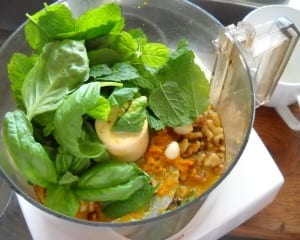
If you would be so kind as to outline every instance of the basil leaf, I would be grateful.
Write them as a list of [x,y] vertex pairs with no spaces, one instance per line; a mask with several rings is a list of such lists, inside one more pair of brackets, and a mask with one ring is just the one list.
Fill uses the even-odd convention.
[[28,179],[31,183],[39,185],[43,187],[47,187],[51,183],[57,183],[57,175],[56,170],[54,164],[49,157],[47,153],[43,147],[40,143],[36,142],[33,136],[33,132],[32,125],[26,117],[24,112],[19,110],[15,110],[14,112],[8,112],[5,116],[3,123],[3,131],[4,141],[11,156],[17,168],[22,175]]
[[64,152],[61,149],[60,152],[56,155],[56,159],[55,164],[57,171],[60,175],[66,173],[64,172],[70,171],[71,173],[78,174],[85,170],[90,166],[91,162],[91,160],[87,158],[79,158],[68,153]]
[[118,118],[115,122],[112,128],[112,131],[125,132],[139,132],[143,129],[144,123],[147,117],[146,113],[147,99],[145,96],[141,96],[141,97],[134,99],[125,113]]
[[134,98],[134,97],[138,92],[138,88],[134,87],[123,87],[121,88],[115,88],[111,95],[110,95],[108,99],[111,105],[113,106],[117,106],[121,107],[130,100]]
[[[69,171],[75,174],[80,174],[86,170],[91,166],[91,160],[87,158],[78,158],[74,157],[71,167],[70,166]],[[103,158],[101,154],[101,159]]]
[[55,130],[54,131],[54,135],[57,141],[62,147],[64,149],[71,154],[80,158],[95,158],[101,155],[105,149],[98,139],[95,139],[95,137],[90,138],[88,131],[83,129],[83,115],[87,113],[93,109],[98,106],[98,101],[100,97],[100,84],[96,82],[92,82],[94,83],[85,84],[68,96],[63,103],[57,110],[55,114],[54,121]]
[[68,171],[59,179],[58,184],[61,185],[68,185],[78,181],[79,177],[75,175],[74,175],[70,172]]
[[165,82],[157,88],[152,91],[149,97],[149,103],[150,107],[156,116],[166,125],[172,127],[181,126],[184,124],[190,123],[192,121],[189,118],[189,110],[186,99],[184,97],[183,93],[181,89],[176,82]]
[[137,176],[125,183],[110,187],[104,188],[80,189],[76,189],[76,193],[79,197],[81,199],[91,201],[113,201],[124,200],[130,197],[133,193],[139,189],[145,184],[148,182],[148,178],[145,176]]
[[78,188],[85,189],[92,189],[112,187],[121,184],[128,182],[131,178],[139,174],[136,168],[138,168],[133,164],[129,164],[117,162],[112,162],[111,161],[107,162],[99,163],[84,173],[80,178],[78,184]]
[[32,16],[28,15],[27,16],[29,19],[25,26],[25,36],[27,41],[32,48],[36,50],[41,50],[45,44],[55,39],[56,35],[73,31],[75,26],[75,20],[72,15],[72,13],[66,5],[58,3],[50,5],[51,6],[46,5],[45,8],[39,11]]
[[60,213],[64,214],[68,216],[74,217],[79,209],[80,205],[79,199],[77,197],[69,186],[65,185],[50,185],[47,189],[46,197],[45,201],[45,205],[51,209]]
[[145,184],[144,186],[131,195],[128,199],[121,201],[117,201],[110,204],[104,207],[103,211],[105,215],[106,216],[110,218],[118,218],[132,212],[137,211],[147,206],[150,202],[153,196],[155,188],[153,187],[149,184]]
[[43,48],[43,52],[38,59],[34,67],[30,70],[25,79],[22,89],[22,94],[27,111],[27,115],[29,119],[32,119],[35,115],[54,110],[58,107],[65,96],[81,84],[88,79],[89,68],[87,54],[83,42],[68,40],[64,40],[60,42],[53,42],[49,43]]
[[56,157],[55,164],[57,171],[60,174],[62,174],[69,170],[73,162],[74,156],[73,156],[70,154],[63,152],[60,151],[57,155]]
[[37,59],[37,56],[33,55],[34,56],[29,57],[21,53],[14,53],[10,60],[10,61],[7,67],[8,73],[8,78],[9,78],[11,82],[11,86],[12,94],[15,99],[18,106],[22,108],[24,107],[24,105],[21,90],[26,76],[31,69],[34,65]]

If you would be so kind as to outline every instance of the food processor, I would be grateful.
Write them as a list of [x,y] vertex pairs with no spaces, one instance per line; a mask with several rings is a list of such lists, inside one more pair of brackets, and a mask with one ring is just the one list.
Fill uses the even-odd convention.
[[[128,28],[139,27],[145,31],[152,41],[163,42],[173,49],[182,38],[188,39],[191,48],[200,60],[200,64],[210,77],[211,85],[211,102],[220,114],[225,133],[227,170],[221,178],[202,195],[190,203],[177,209],[154,218],[146,219],[134,222],[120,223],[108,223],[90,222],[72,218],[62,215],[51,210],[39,203],[31,187],[23,177],[19,175],[9,157],[2,140],[0,144],[0,163],[1,171],[11,188],[17,193],[20,205],[32,235],[34,239],[66,239],[99,239],[100,235],[104,239],[182,239],[194,231],[185,229],[196,223],[208,221],[222,201],[226,202],[226,195],[237,196],[244,194],[243,204],[242,208],[247,211],[247,217],[256,211],[247,204],[255,202],[252,198],[246,199],[247,193],[257,194],[256,202],[265,196],[264,204],[271,201],[276,194],[283,181],[279,171],[274,166],[252,127],[256,107],[269,99],[299,37],[299,33],[293,24],[286,18],[281,18],[258,26],[242,23],[225,27],[216,19],[207,12],[191,2],[182,0],[148,0],[106,1],[88,0],[82,1],[70,0],[66,2],[76,15],[89,8],[109,2],[116,2],[122,6]],[[6,65],[13,52],[19,52],[30,53],[24,38],[24,24],[5,42],[0,51],[1,61],[0,75],[3,83],[0,97],[1,107],[1,121],[6,111],[14,109],[14,103],[10,95],[6,71]],[[244,157],[245,152],[260,151],[267,167],[273,168],[272,177],[277,180],[268,189],[270,194],[264,195],[247,188],[247,181],[241,181],[248,175],[241,169],[248,169],[250,174],[256,170],[247,165],[251,161],[255,163],[255,159]],[[238,222],[233,220],[234,214],[224,215],[221,221],[215,223],[215,229],[219,228],[219,234],[224,233],[224,226],[230,224],[234,226]],[[229,192],[218,195],[218,191],[225,191],[226,187],[220,187],[232,182],[246,184],[240,188],[232,188]],[[202,229],[201,233],[197,232],[197,237],[203,235],[203,240],[213,236],[214,231],[208,232],[209,228]],[[249,141],[257,143],[247,148]],[[274,71],[268,71],[271,65]],[[198,227],[193,227],[196,232]]]

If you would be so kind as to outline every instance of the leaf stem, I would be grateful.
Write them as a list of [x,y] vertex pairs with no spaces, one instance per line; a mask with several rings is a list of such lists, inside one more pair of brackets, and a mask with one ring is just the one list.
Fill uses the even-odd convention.
[[103,87],[111,87],[109,86],[116,87],[123,87],[123,84],[122,83],[114,82],[100,82],[100,86]]

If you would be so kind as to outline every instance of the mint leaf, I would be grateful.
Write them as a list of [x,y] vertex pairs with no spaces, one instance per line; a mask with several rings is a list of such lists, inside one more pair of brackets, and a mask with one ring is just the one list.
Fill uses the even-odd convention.
[[131,29],[127,31],[134,39],[136,39],[140,46],[141,46],[147,43],[148,39],[147,40],[147,36],[141,28],[134,28],[136,29]]
[[95,78],[104,76],[112,74],[114,72],[105,64],[101,64],[93,66],[90,69],[90,77],[91,77]]
[[124,87],[120,88],[115,88],[111,95],[109,96],[108,100],[109,100],[111,105],[121,107],[130,100],[134,98],[134,97],[138,92],[138,88],[134,87]]
[[9,78],[11,82],[11,86],[12,94],[15,99],[17,104],[20,108],[24,107],[23,99],[21,91],[25,78],[28,73],[32,68],[37,60],[37,56],[34,55],[29,57],[21,53],[14,53],[10,60],[10,61],[7,67],[8,73],[8,78]]
[[158,131],[164,129],[166,127],[164,123],[159,119],[157,117],[150,113],[148,113],[147,116],[148,122],[150,126],[150,128],[155,130]]
[[159,68],[163,66],[167,61],[168,60],[170,55],[170,51],[168,47],[163,44],[159,43],[145,43],[147,44],[143,45],[142,50],[141,60],[143,64],[150,67]]
[[210,88],[209,83],[204,74],[199,67],[199,66],[194,63],[194,54],[188,47],[186,42],[182,41],[178,46],[177,50],[172,54],[170,59],[164,67],[160,69],[157,75],[158,80],[161,82],[173,81],[177,83],[180,89],[182,90],[184,98],[188,107],[189,115],[191,119],[194,119],[201,114],[206,110],[209,102],[209,92]]
[[141,97],[134,99],[125,113],[118,118],[115,122],[112,128],[112,131],[123,132],[140,132],[142,129],[144,125],[145,120],[147,117],[145,107],[146,109],[147,103],[147,99],[145,96],[141,96]]
[[91,39],[100,36],[105,35],[109,33],[112,34],[120,32],[124,26],[124,19],[122,15],[121,9],[119,5],[111,3],[112,4],[105,4],[93,9],[89,10],[83,14],[77,19],[75,28],[77,33],[84,32],[84,39]]
[[128,60],[136,60],[139,53],[139,46],[138,42],[132,35],[125,31],[122,31],[122,32],[118,34],[110,35],[102,40],[101,45],[103,47],[112,49],[115,51],[121,56],[121,60],[123,61]]
[[71,11],[67,8],[65,4],[58,3],[50,5],[51,6],[46,5],[45,8],[34,14],[33,16],[27,15],[29,19],[25,27],[25,35],[26,39],[29,44],[34,50],[38,50],[40,51],[45,44],[55,39],[58,34],[70,32],[74,30],[75,24],[75,20],[72,15]]
[[111,74],[104,76],[96,76],[97,79],[101,80],[119,82],[127,81],[129,80],[139,78],[140,76],[138,72],[134,67],[129,64],[125,62],[120,62],[122,63],[117,63],[111,68],[112,72]]
[[173,127],[179,126],[190,123],[191,121],[189,117],[189,106],[184,96],[183,92],[176,82],[170,82],[170,81],[162,84],[157,88],[152,91],[149,97],[149,103],[150,107],[154,113],[165,125]]
[[89,70],[87,54],[83,42],[70,40],[64,40],[46,44],[34,67],[30,70],[25,79],[22,89],[22,94],[27,113],[28,118],[31,119],[36,115],[57,109],[64,97],[88,79]]
[[107,117],[108,118],[110,111],[111,110],[109,101],[105,98],[101,96],[100,96],[98,100],[97,101],[97,105],[89,111],[88,112],[87,114],[93,118],[96,119],[106,121]]

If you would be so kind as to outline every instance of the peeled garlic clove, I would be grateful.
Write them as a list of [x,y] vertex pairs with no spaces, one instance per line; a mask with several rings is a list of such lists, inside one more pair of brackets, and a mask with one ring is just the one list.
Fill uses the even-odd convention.
[[191,124],[187,125],[185,125],[178,127],[173,127],[174,132],[175,132],[180,135],[184,135],[192,132],[193,130],[193,125]]
[[172,141],[172,142],[168,144],[166,148],[164,153],[167,158],[170,159],[174,159],[178,157],[180,153],[180,150],[178,142],[174,141]]

